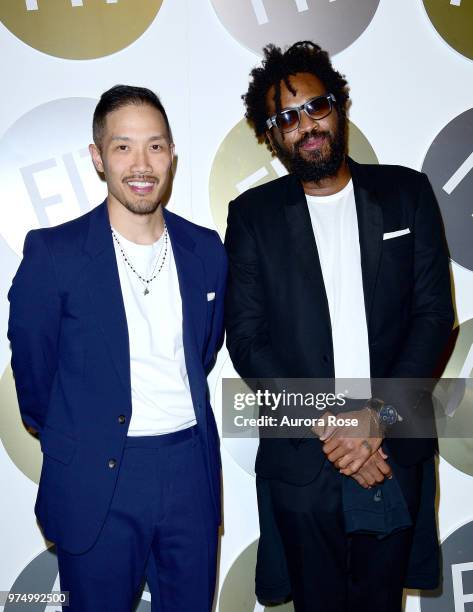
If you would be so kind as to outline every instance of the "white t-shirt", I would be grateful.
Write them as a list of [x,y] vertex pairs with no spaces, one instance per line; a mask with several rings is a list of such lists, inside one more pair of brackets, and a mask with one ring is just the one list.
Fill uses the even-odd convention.
[[[360,249],[356,207],[352,179],[342,190],[329,196],[306,196],[321,266],[328,302],[331,321],[334,357],[336,379],[370,378],[369,346],[362,280]],[[356,393],[350,392],[351,397],[371,397],[370,386],[362,384]]]
[[[157,277],[147,285],[149,293],[144,296],[144,285],[126,263],[115,240],[114,245],[127,321],[129,338],[132,403],[132,414],[127,436],[144,436],[164,434],[184,429],[196,424],[185,361],[182,330],[182,305],[177,273],[171,243],[168,236],[166,260]],[[156,243],[149,245],[139,245],[126,239],[114,229],[115,234],[133,267],[144,278],[150,277],[158,256],[161,251],[156,270],[160,267],[165,249],[164,233]]]

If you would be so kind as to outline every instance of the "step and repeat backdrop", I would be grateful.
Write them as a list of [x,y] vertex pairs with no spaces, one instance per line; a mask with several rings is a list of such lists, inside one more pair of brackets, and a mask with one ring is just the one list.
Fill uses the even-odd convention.
[[[20,259],[25,234],[29,229],[54,225],[86,212],[103,200],[106,188],[96,175],[88,155],[93,110],[100,94],[116,82],[146,86],[158,92],[169,114],[179,159],[169,208],[196,222],[216,229],[224,236],[228,201],[250,187],[281,176],[286,170],[254,138],[244,120],[241,96],[246,90],[249,72],[260,60],[262,47],[270,42],[285,45],[303,39],[313,39],[332,54],[335,67],[345,74],[351,86],[350,154],[360,162],[402,164],[428,173],[442,210],[452,259],[452,272],[457,314],[458,339],[444,376],[469,378],[473,372],[473,1],[465,0],[1,0],[0,7],[1,82],[0,117],[0,471],[2,486],[0,509],[0,591],[45,592],[60,590],[53,544],[44,540],[32,514],[42,460],[39,445],[21,425],[10,365],[10,354],[6,333],[8,306],[6,295]],[[436,593],[409,592],[406,599],[407,612],[467,612],[473,610],[473,439],[442,439],[439,466],[439,532],[442,543],[443,587]],[[254,600],[254,574],[258,529],[253,466],[257,442],[253,439],[222,439],[225,516],[221,545],[217,610],[224,612],[251,612],[265,609]],[[224,348],[209,379],[217,421],[221,424],[221,378],[236,375]],[[138,612],[151,609],[149,592],[145,586]],[[286,612],[294,610],[289,604],[276,609]],[[460,401],[456,411],[467,410]],[[28,609],[44,610],[44,604]]]

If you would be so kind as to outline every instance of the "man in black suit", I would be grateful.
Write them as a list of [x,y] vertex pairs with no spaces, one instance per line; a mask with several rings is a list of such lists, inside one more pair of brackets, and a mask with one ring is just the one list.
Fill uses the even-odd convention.
[[[432,377],[451,330],[453,319],[448,260],[440,214],[427,176],[400,166],[360,165],[347,156],[347,110],[349,99],[347,82],[332,66],[326,52],[307,40],[284,51],[269,44],[262,66],[252,70],[249,90],[244,96],[246,116],[260,141],[265,140],[289,171],[289,175],[245,192],[230,204],[226,239],[229,267],[226,307],[227,345],[237,372],[244,378],[360,378],[368,381]],[[257,592],[260,599],[281,600],[291,592],[296,612],[400,612],[403,587],[433,588],[438,582],[438,548],[435,524],[434,438],[420,435],[418,439],[391,433],[419,416],[398,389],[392,396],[374,398],[342,415],[358,417],[358,430],[326,425],[307,437],[261,438],[256,464],[261,533],[257,572]],[[388,495],[396,508],[407,510],[408,523],[396,523],[391,531],[380,532],[372,523],[373,486],[377,503],[383,494],[386,511]],[[361,528],[351,525],[359,515],[346,507],[360,492],[368,494],[368,523]]]

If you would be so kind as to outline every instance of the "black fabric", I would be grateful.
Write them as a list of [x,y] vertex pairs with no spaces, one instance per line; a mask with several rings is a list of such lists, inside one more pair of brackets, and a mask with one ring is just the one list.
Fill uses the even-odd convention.
[[[228,351],[238,374],[245,379],[282,378],[334,378],[334,362],[330,317],[321,268],[304,191],[298,179],[290,175],[249,190],[230,203],[225,243],[230,261],[225,312]],[[383,400],[394,404],[408,426],[412,400],[397,388],[395,378],[428,378],[432,376],[449,337],[454,319],[451,295],[448,253],[439,209],[427,177],[413,170],[397,166],[360,165],[349,159],[357,211],[365,310],[367,319],[371,377],[390,379],[394,382],[378,390]],[[328,558],[308,545],[297,553],[289,549],[290,535],[296,528],[289,519],[294,497],[283,498],[297,489],[320,487],[325,458],[319,440],[309,436],[302,439],[261,439],[255,467],[259,482],[271,481],[271,503],[265,498],[268,486],[258,484],[261,533],[256,592],[284,597],[288,585],[283,563],[307,554],[312,565],[304,563],[307,581],[317,574],[316,567],[331,564],[335,573],[342,567],[342,547]],[[414,527],[412,545],[406,543],[406,531],[385,539],[378,550],[388,560],[390,542],[403,553],[410,548],[410,561],[417,570],[403,577],[406,587],[431,588],[438,579],[438,549],[434,510],[435,484],[432,459],[438,447],[433,426],[429,438],[417,439],[387,438],[384,443],[386,452],[398,465],[408,469],[405,474],[422,472],[422,478],[401,478],[399,482],[408,505],[420,497],[419,518]],[[366,575],[372,589],[378,591],[376,570],[383,571],[389,566],[387,561]],[[410,233],[390,240],[383,240],[383,234],[409,228]],[[431,412],[431,404],[425,398],[419,406],[423,418]],[[338,509],[329,517],[337,526],[341,516]],[[293,580],[300,581],[293,564],[289,570]],[[338,492],[332,500],[326,491],[323,499],[336,504]],[[280,537],[280,529],[285,533],[285,554]],[[314,596],[324,590],[324,584],[318,581],[319,589]],[[276,519],[272,502],[277,502]]]
[[[411,527],[380,539],[374,535],[346,535],[342,498],[343,476],[326,460],[317,478],[312,482],[303,486],[292,485],[278,480],[267,480],[263,485],[268,493],[286,559],[293,601],[296,612],[359,612],[369,610],[380,612],[401,612],[402,594],[407,572],[413,534]],[[266,589],[265,594],[273,601],[284,594],[284,576],[280,573],[279,591]],[[414,495],[410,499],[410,510],[416,514],[420,501],[416,496],[420,491],[419,487],[412,489]],[[408,472],[407,478],[416,478],[417,466],[402,469]],[[272,560],[273,568],[279,554]],[[263,479],[259,479],[259,489]]]
[[[329,378],[334,376],[333,351],[329,311],[318,254],[304,191],[298,179],[290,175],[247,191],[230,204],[225,242],[229,259],[229,270],[225,310],[228,349],[237,372],[244,378]],[[404,167],[362,165],[350,160],[358,219],[363,285],[368,329],[371,374],[373,378],[416,378],[430,377],[448,340],[453,322],[448,258],[440,213],[433,192],[426,176]],[[256,472],[266,478],[278,478],[294,484],[306,484],[316,476],[323,460],[320,443],[314,439],[306,439],[301,443],[293,439],[261,441],[256,463]],[[387,447],[401,465],[413,465],[433,455],[436,449],[435,438],[413,440],[387,439]],[[383,241],[383,233],[410,227],[410,233],[399,238]],[[402,397],[397,397],[397,409],[403,413]]]

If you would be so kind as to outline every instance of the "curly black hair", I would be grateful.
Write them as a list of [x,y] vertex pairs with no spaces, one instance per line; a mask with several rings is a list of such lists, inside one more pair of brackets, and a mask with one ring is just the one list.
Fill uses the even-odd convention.
[[250,74],[251,79],[247,93],[242,95],[246,110],[245,116],[255,132],[259,141],[264,140],[267,119],[266,96],[270,88],[274,85],[276,110],[279,113],[281,109],[280,94],[280,85],[282,80],[291,93],[296,93],[290,83],[288,76],[303,72],[313,74],[322,81],[329,92],[334,94],[338,111],[342,117],[346,118],[349,96],[349,91],[347,82],[343,76],[333,68],[327,52],[323,51],[321,47],[310,41],[299,41],[283,51],[277,46],[270,44],[263,49],[264,55],[262,66],[254,68]]

